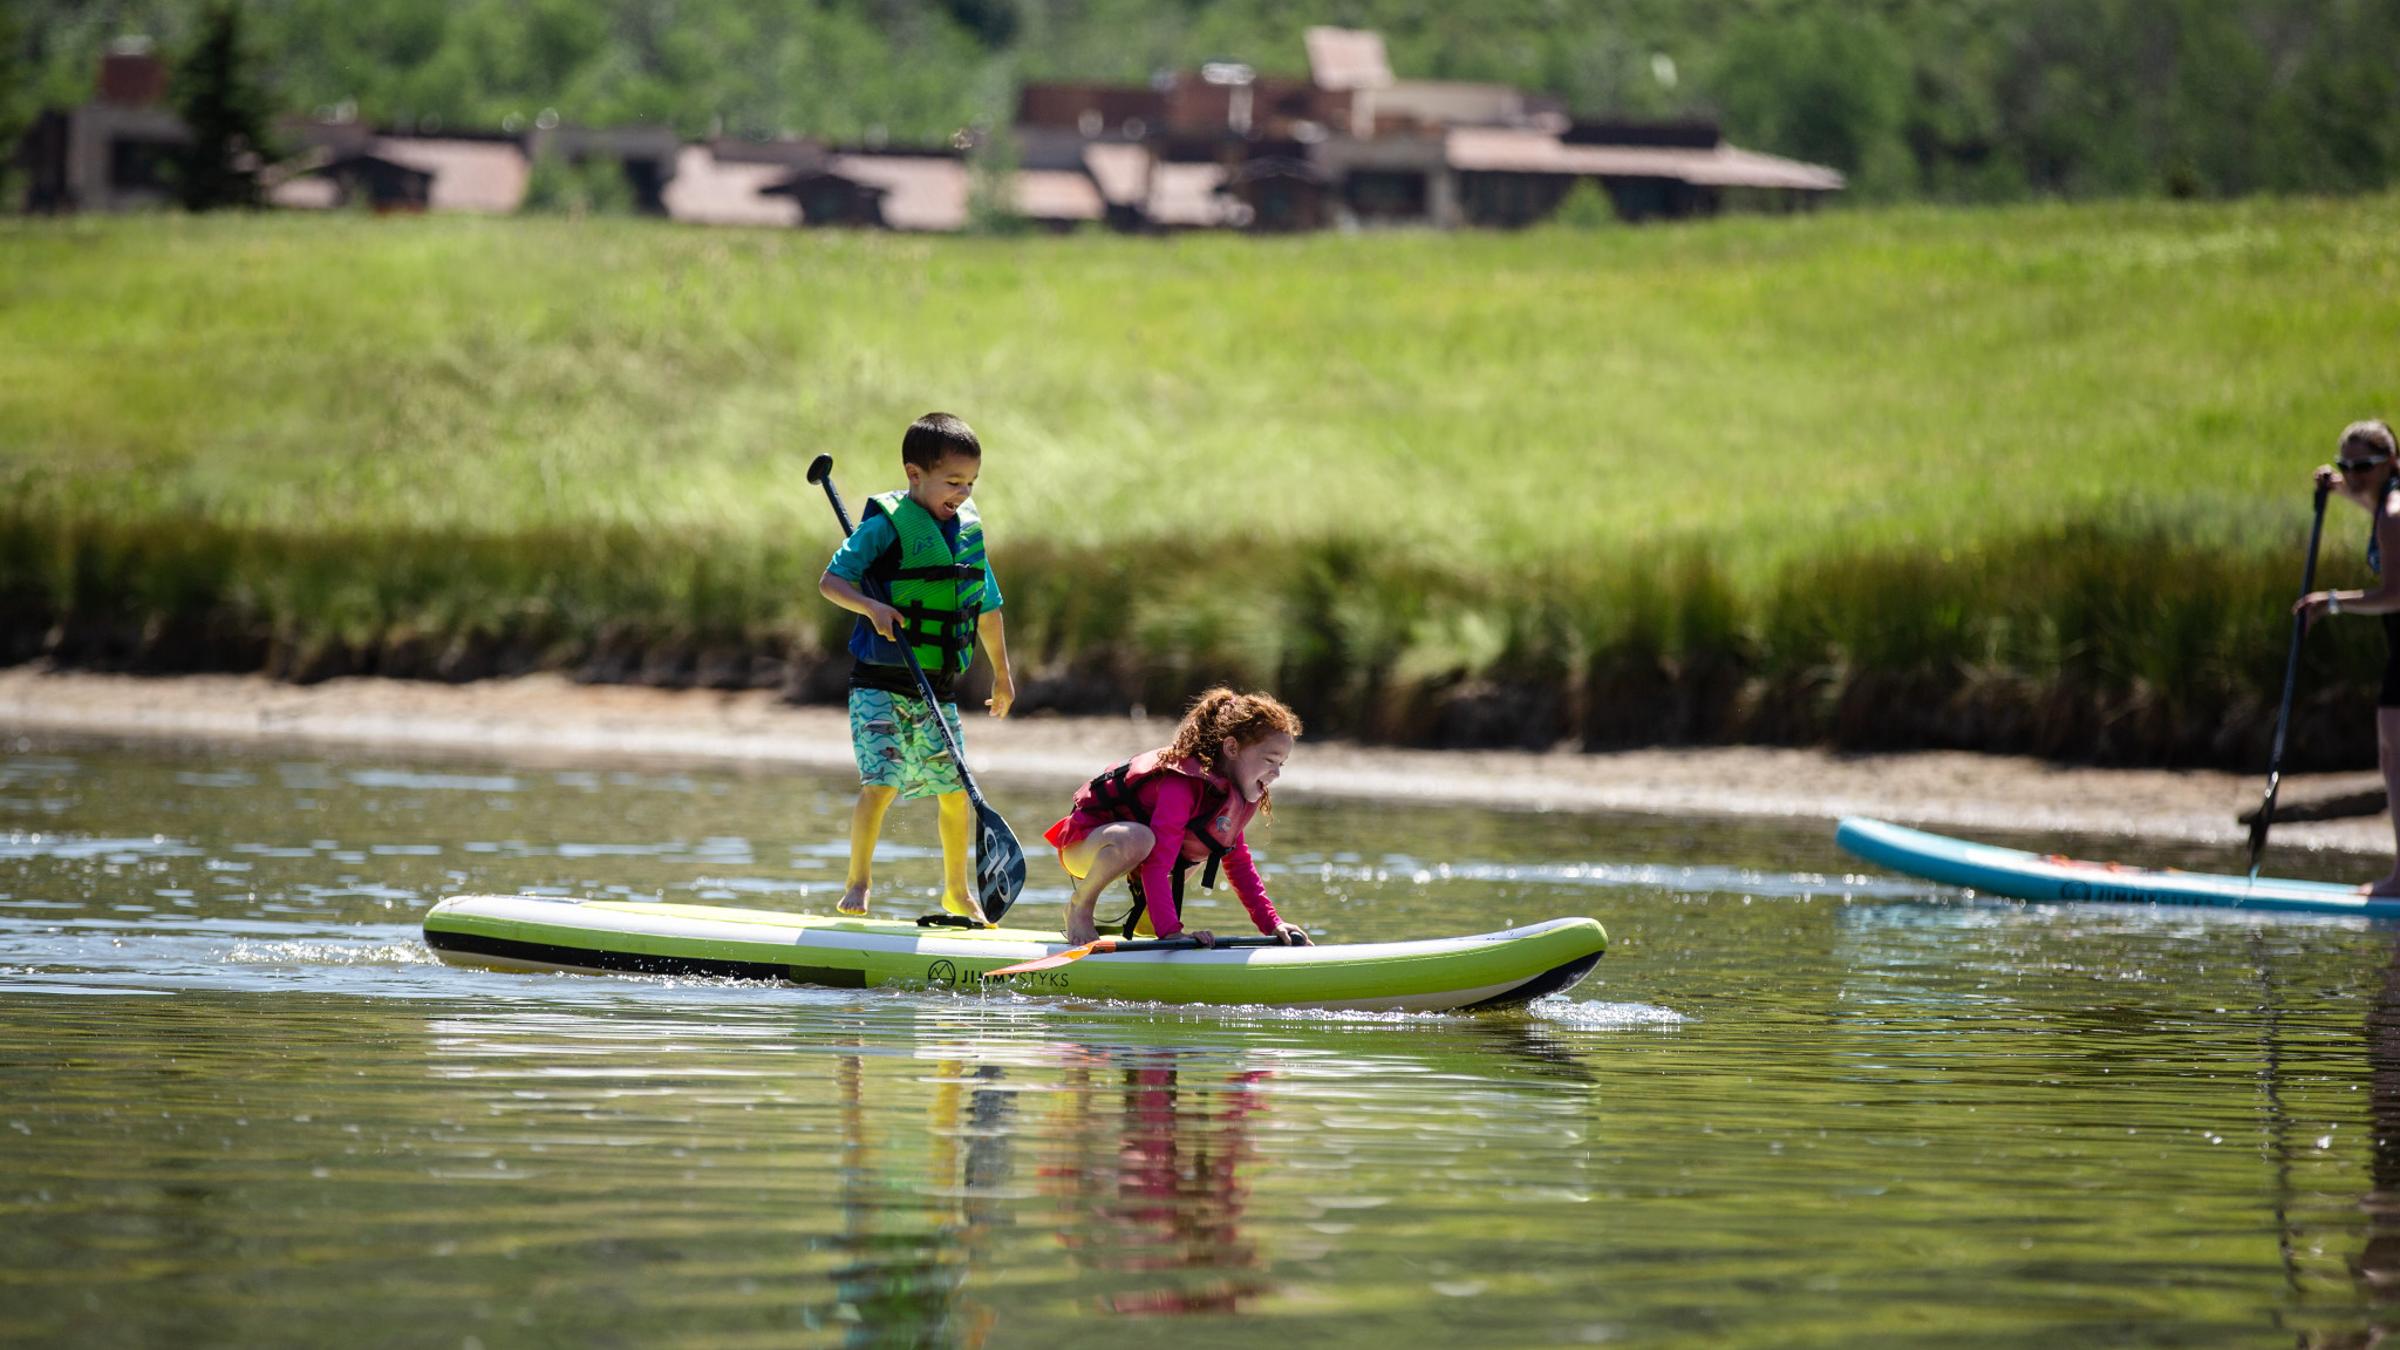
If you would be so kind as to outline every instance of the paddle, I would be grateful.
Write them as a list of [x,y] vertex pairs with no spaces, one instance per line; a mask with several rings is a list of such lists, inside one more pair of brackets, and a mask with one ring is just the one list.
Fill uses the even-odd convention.
[[[959,775],[977,820],[977,862],[976,893],[986,921],[995,925],[1017,898],[1026,880],[1026,855],[1012,830],[980,793],[931,685],[903,631],[896,644]],[[808,482],[822,486],[845,537],[853,531],[851,521],[831,476],[832,456],[819,453],[805,472]]]
[[[982,972],[984,978],[1021,974],[1057,968],[1091,955],[1134,951],[1196,948],[1200,945],[1195,938],[1178,936],[1163,939],[1133,940],[1105,937],[1043,957]],[[1280,939],[1272,937],[1218,939],[1211,949],[1283,945]]]
[[[2261,805],[2251,823],[2249,839],[2249,876],[2255,882],[2273,817],[2280,783],[2280,769],[2293,699],[2301,647],[2307,627],[2306,613],[2295,613],[2278,715],[2273,733],[2267,783]],[[2301,595],[2305,596],[2313,590],[2313,580],[2329,488],[2320,484],[2315,491],[2312,526],[2304,567]]]

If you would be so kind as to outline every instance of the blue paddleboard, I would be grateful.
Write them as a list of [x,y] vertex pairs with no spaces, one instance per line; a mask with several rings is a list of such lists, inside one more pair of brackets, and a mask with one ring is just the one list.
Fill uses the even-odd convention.
[[1890,870],[1991,895],[2046,902],[2123,902],[2400,919],[2400,898],[2368,898],[2349,886],[2329,883],[2151,869],[2039,854],[1952,838],[1855,816],[1839,822],[1836,841],[1853,855]]

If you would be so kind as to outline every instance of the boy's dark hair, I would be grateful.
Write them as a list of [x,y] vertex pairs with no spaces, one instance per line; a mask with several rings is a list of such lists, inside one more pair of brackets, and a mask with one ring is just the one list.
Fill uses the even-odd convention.
[[930,470],[946,456],[954,454],[981,460],[980,444],[975,434],[962,419],[948,413],[932,412],[917,419],[908,429],[903,440],[902,455],[903,463]]

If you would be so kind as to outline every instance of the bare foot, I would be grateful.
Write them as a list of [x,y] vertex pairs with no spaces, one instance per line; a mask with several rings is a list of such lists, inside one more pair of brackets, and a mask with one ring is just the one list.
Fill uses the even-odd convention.
[[993,926],[974,897],[945,892],[940,901],[942,908],[950,914],[971,919],[984,926]]
[[836,905],[837,913],[853,916],[865,916],[868,911],[869,886],[865,884],[854,884],[847,888],[844,894]]

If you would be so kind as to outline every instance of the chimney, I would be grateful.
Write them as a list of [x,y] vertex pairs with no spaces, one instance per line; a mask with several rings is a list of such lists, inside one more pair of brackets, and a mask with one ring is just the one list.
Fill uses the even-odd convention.
[[149,39],[141,36],[121,37],[111,42],[101,58],[97,91],[100,102],[127,107],[151,106],[165,102],[168,73],[165,63],[155,52]]

